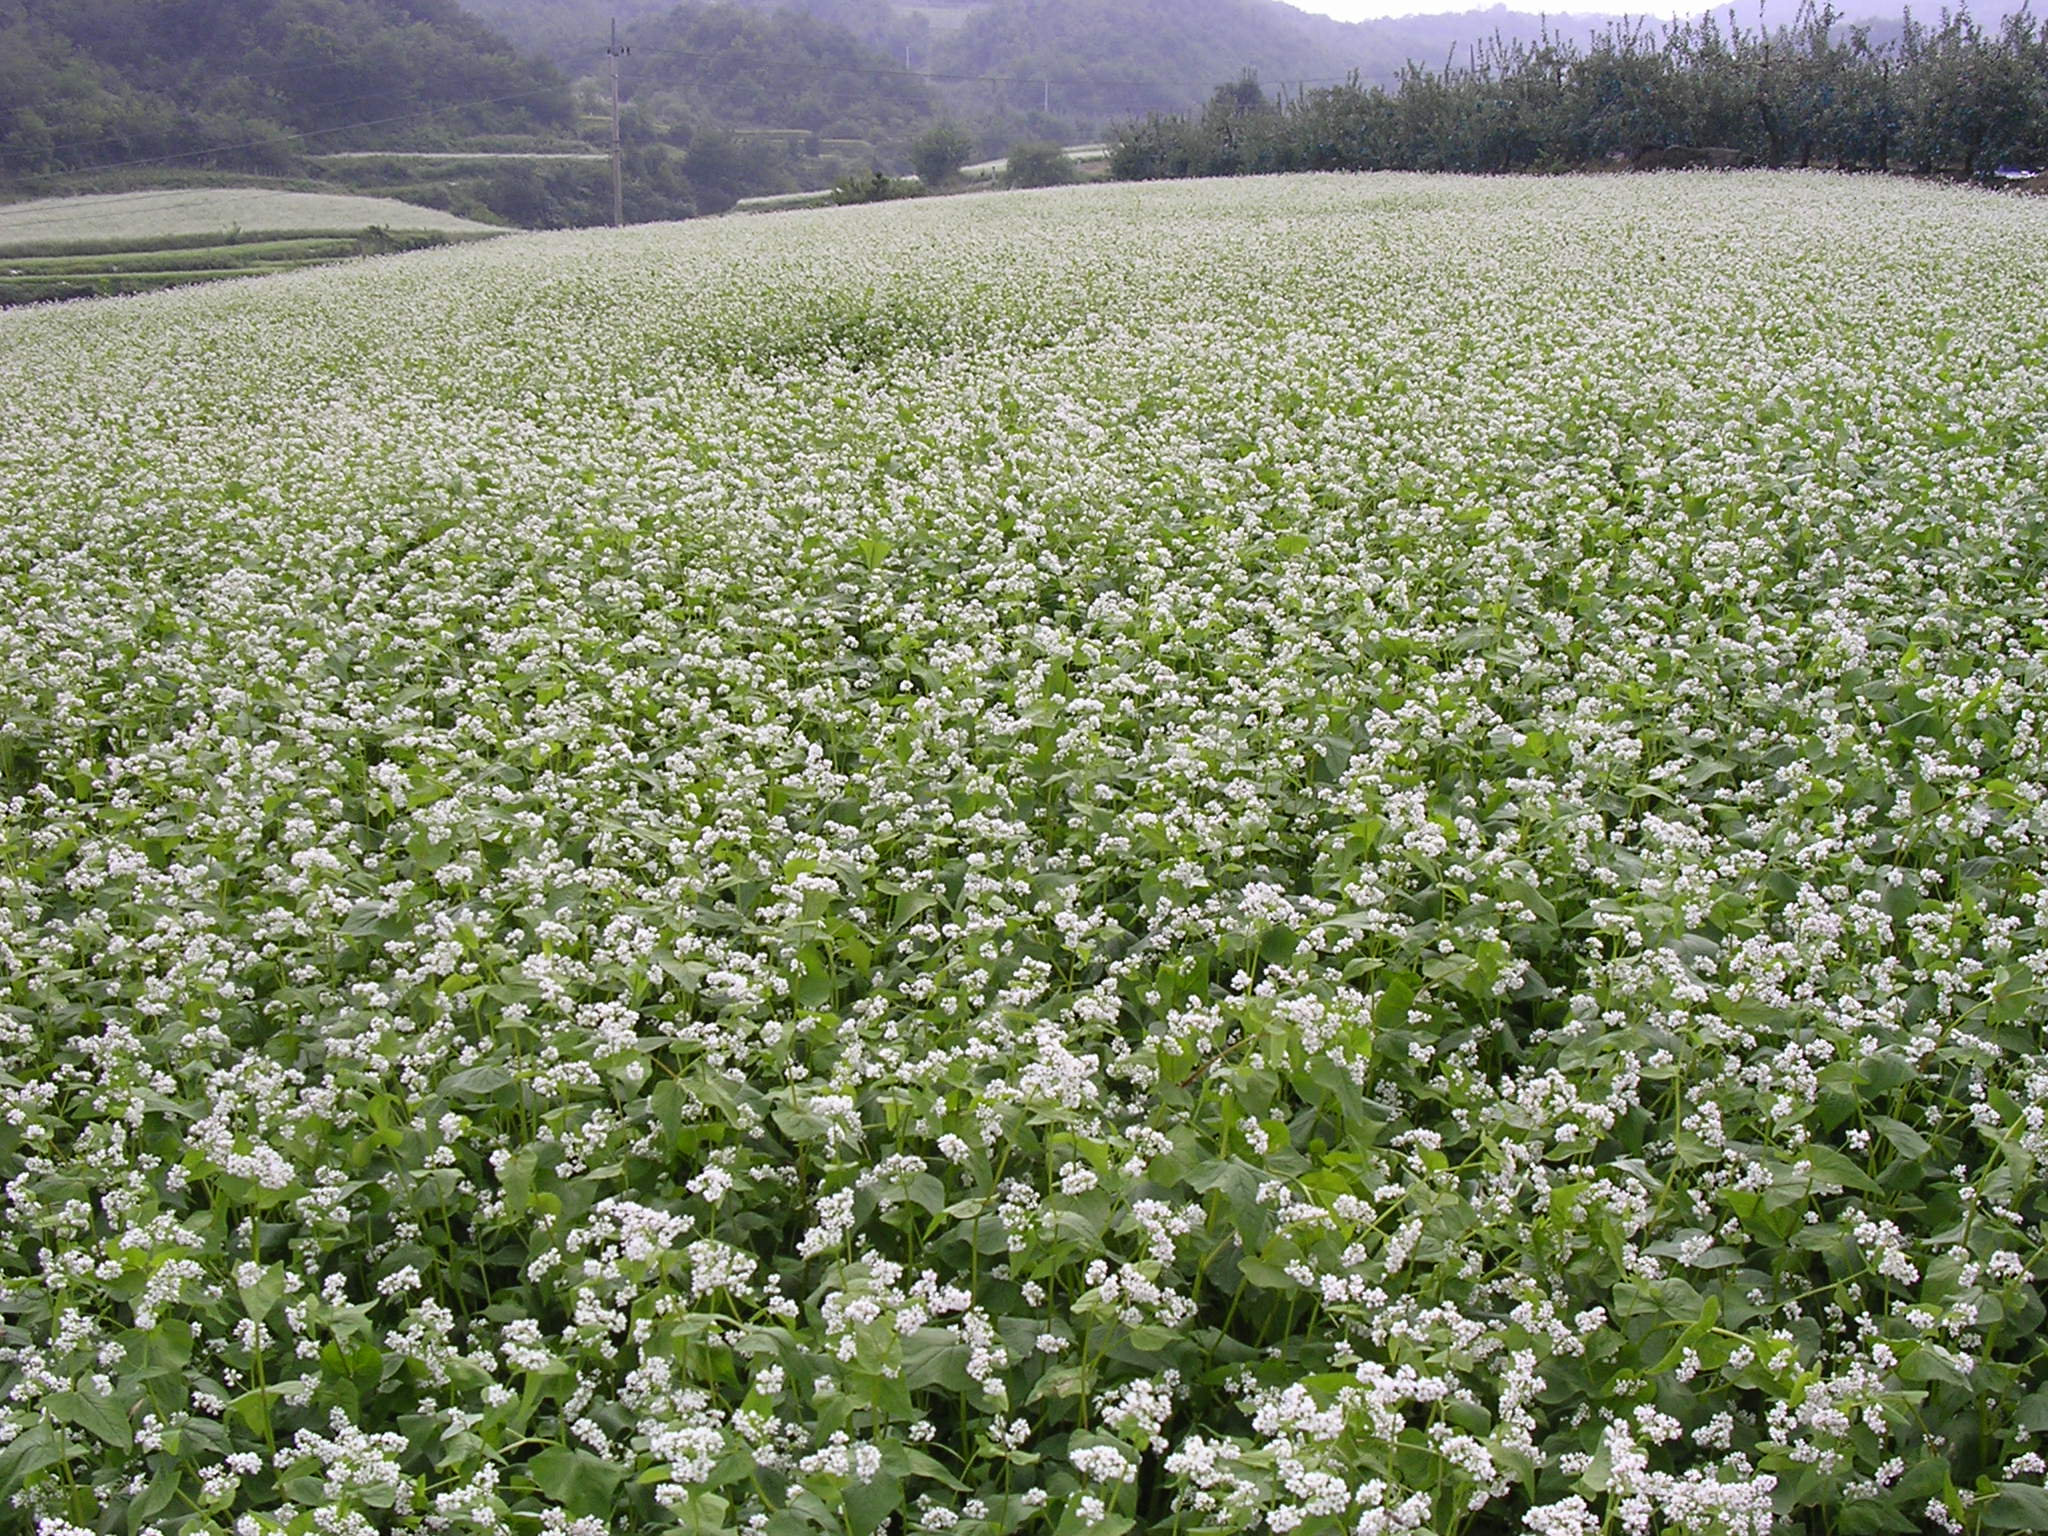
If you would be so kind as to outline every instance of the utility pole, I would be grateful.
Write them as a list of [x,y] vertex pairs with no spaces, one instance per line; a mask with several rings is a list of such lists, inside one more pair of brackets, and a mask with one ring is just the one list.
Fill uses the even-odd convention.
[[1043,91],[1042,111],[1048,118],[1050,115],[1050,83],[1049,79],[1042,81]]
[[611,41],[607,51],[610,65],[611,113],[612,227],[623,226],[623,189],[619,59],[630,51],[619,44],[616,17],[611,22]]

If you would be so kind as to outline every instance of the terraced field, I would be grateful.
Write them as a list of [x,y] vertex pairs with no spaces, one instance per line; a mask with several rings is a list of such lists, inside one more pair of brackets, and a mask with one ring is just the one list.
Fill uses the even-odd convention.
[[1364,177],[1088,188],[496,242],[245,285],[0,315],[0,1200],[0,1499],[41,1532],[757,1532],[1835,1533],[2048,1528],[2043,1345],[2048,627],[2044,629],[2048,214],[2037,202],[1874,179],[1740,175],[1523,181]]
[[263,275],[359,255],[407,249],[500,233],[492,227],[393,199],[244,188],[197,188],[45,199],[0,205],[0,305],[134,293],[231,277]]

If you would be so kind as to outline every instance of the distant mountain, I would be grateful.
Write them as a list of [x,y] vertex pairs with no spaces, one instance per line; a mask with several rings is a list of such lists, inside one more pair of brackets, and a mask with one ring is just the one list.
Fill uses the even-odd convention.
[[[1435,68],[1494,37],[1532,42],[1545,32],[1582,38],[1614,21],[1607,15],[1517,13],[1502,6],[1450,15],[1343,24],[1274,0],[726,0],[765,19],[786,15],[842,27],[865,48],[914,71],[972,79],[934,81],[952,112],[970,121],[1047,116],[1071,129],[1153,110],[1182,110],[1203,102],[1215,86],[1254,70],[1269,87],[1340,82],[1352,73],[1389,84],[1410,61]],[[613,18],[629,38],[677,9],[677,0],[462,0],[463,5],[519,45],[578,75],[600,68]]]
[[401,142],[418,145],[454,134],[527,133],[557,129],[571,121],[567,88],[556,70],[525,58],[451,0],[15,0],[0,10],[0,183],[33,186],[39,175],[144,162],[282,171],[303,151]]
[[1494,39],[1534,41],[1544,34],[1582,38],[1612,23],[1612,16],[1519,14],[1501,6],[1458,14],[1344,23],[1271,0],[990,0],[970,8],[956,27],[935,39],[935,69],[949,73],[1042,81],[1034,100],[1030,84],[986,88],[984,94],[1010,112],[1050,111],[1054,117],[1117,118],[1154,111],[1182,111],[1206,99],[1216,86],[1253,71],[1268,91],[1342,82],[1355,72],[1366,83],[1392,84],[1410,62],[1437,69]]

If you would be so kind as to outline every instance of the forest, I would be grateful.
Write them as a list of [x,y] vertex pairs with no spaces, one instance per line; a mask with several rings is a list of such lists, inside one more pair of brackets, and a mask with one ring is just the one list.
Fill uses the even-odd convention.
[[1844,27],[1830,9],[1805,7],[1790,26],[1753,29],[1708,17],[1661,30],[1619,22],[1583,47],[1568,39],[1500,41],[1440,70],[1411,65],[1390,87],[1360,80],[1294,93],[1269,93],[1254,76],[1220,87],[1197,115],[1156,114],[1120,125],[1113,138],[1112,174],[1125,180],[1303,170],[1404,170],[1480,173],[1571,170],[1617,163],[1652,169],[1710,166],[1821,167],[1963,178],[2024,177],[2048,163],[2048,24],[2022,11],[1991,27],[1954,12],[1929,25],[1907,15],[1896,28]]
[[633,110],[652,124],[686,125],[718,124],[739,129],[841,139],[894,149],[915,137],[935,116],[937,107],[923,80],[905,74],[901,64],[865,45],[843,25],[798,11],[770,17],[735,4],[676,7],[664,16],[643,21],[625,34],[632,48]]
[[303,153],[390,143],[396,134],[410,148],[433,148],[461,135],[565,133],[573,124],[567,81],[549,64],[527,59],[450,0],[169,0],[148,6],[115,0],[17,0],[0,13],[0,177],[28,195],[52,189],[58,176],[147,162],[273,174],[289,171]]

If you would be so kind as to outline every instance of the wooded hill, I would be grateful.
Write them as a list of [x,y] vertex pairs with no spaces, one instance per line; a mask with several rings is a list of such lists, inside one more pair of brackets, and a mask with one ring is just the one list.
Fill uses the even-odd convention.
[[[831,28],[891,68],[931,77],[925,81],[875,78],[846,94],[840,107],[885,120],[884,99],[947,114],[964,123],[991,156],[1018,138],[1086,139],[1130,114],[1197,108],[1219,82],[1236,80],[1248,69],[1275,87],[1341,82],[1355,72],[1368,81],[1391,81],[1409,61],[1433,66],[1497,39],[1534,42],[1545,35],[1587,38],[1609,18],[1490,10],[1347,25],[1271,0],[900,0],[725,0],[722,8],[752,12],[759,30],[721,23],[745,52],[703,64],[703,84],[686,93],[701,103],[716,94],[731,126],[790,124],[796,80]],[[482,18],[574,75],[599,69],[612,16],[630,44],[664,33],[709,32],[669,0],[464,0]],[[629,100],[639,98],[643,83],[670,90],[675,80],[636,54],[624,70]],[[764,32],[791,30],[790,55],[765,68]],[[753,90],[711,83],[732,72],[756,82]],[[860,137],[849,125],[833,132]]]
[[628,28],[632,105],[652,121],[751,130],[784,130],[899,149],[933,119],[939,108],[924,81],[904,71],[902,63],[866,46],[843,24],[797,10],[769,14],[736,4],[680,6]]
[[[602,65],[611,23],[615,20],[629,39],[642,24],[661,21],[683,4],[698,6],[721,0],[461,0],[466,8],[524,51],[547,59],[572,75],[595,70]],[[861,45],[902,62],[905,46],[913,47],[921,62],[931,33],[922,9],[878,0],[722,0],[766,18],[784,13],[844,28]]]
[[40,191],[58,173],[188,164],[276,174],[292,169],[301,153],[392,143],[423,149],[481,133],[532,135],[565,132],[573,121],[567,84],[553,66],[525,57],[450,0],[13,0],[0,9],[0,180],[20,191]]

